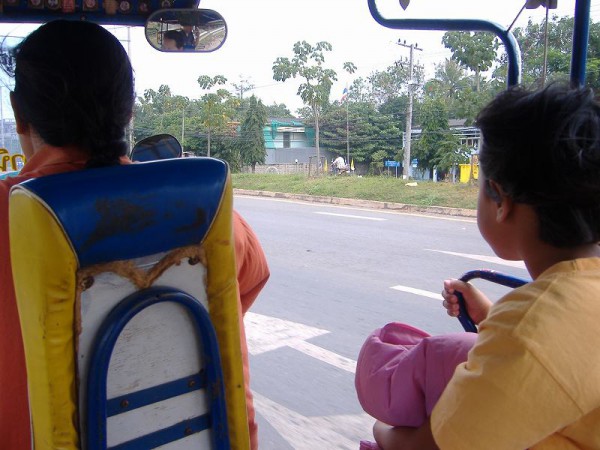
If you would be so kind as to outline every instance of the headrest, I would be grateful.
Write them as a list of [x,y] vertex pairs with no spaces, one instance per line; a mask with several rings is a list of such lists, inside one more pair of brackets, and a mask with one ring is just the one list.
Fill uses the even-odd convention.
[[219,208],[228,179],[228,166],[222,161],[210,158],[184,158],[85,170],[31,179],[11,189],[13,195],[20,190],[28,190],[42,201],[57,217],[73,247],[81,267],[118,260],[125,260],[159,253],[175,248],[202,242]]

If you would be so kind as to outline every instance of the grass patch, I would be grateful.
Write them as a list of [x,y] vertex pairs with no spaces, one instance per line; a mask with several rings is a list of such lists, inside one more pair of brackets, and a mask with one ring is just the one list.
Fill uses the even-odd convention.
[[370,177],[340,176],[325,176],[318,178],[309,178],[303,175],[255,174],[243,173],[245,174],[233,174],[233,184],[234,188],[275,192],[291,193],[382,201],[410,204],[422,206],[439,206],[475,209],[477,201],[477,186],[457,183],[418,181],[416,186],[406,186],[406,181],[399,178],[374,176]]

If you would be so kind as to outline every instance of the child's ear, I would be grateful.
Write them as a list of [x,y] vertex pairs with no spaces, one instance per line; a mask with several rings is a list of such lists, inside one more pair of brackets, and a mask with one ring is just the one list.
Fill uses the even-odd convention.
[[489,180],[490,188],[496,195],[494,199],[497,205],[496,220],[498,222],[502,222],[506,220],[512,211],[513,203],[512,199],[507,195],[499,184],[492,180]]

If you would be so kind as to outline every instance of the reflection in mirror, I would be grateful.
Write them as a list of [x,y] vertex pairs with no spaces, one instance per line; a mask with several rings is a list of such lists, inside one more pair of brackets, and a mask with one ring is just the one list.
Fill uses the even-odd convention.
[[[21,43],[24,38],[22,37],[8,36],[4,36],[0,44],[0,64],[3,70],[9,75],[8,80],[3,80],[3,85],[7,87],[12,90],[12,84],[14,81],[14,49],[17,45]],[[11,84],[9,86],[7,82]]]
[[147,20],[145,30],[147,40],[156,50],[172,52],[211,52],[222,46],[227,36],[227,27],[225,21],[221,15],[215,11],[206,9],[165,9],[154,12]]
[[177,139],[171,135],[167,134],[159,134],[144,139],[135,144],[131,154],[131,160],[135,162],[143,162],[161,160],[165,159],[178,158],[182,156],[182,149],[181,145]]

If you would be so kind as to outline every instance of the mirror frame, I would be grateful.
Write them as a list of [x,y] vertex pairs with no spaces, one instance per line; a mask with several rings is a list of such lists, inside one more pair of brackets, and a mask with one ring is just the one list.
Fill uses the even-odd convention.
[[[188,8],[190,9],[163,9],[156,11],[149,16],[146,22],[145,29],[145,33],[146,39],[150,46],[159,51],[167,53],[210,53],[221,48],[227,39],[228,31],[227,23],[221,14],[216,11],[210,9],[206,9]],[[181,31],[182,23],[197,22],[191,25],[204,30],[199,36],[194,36],[199,41],[193,44],[194,48],[186,48],[185,45],[180,49],[164,49],[162,45],[162,37],[166,32],[173,31]],[[198,48],[199,44],[207,36],[216,35],[221,40],[217,40],[217,44],[208,48]],[[211,23],[216,23],[216,29],[211,29]],[[169,28],[170,24],[173,28]]]

